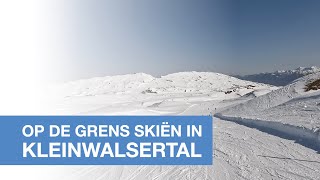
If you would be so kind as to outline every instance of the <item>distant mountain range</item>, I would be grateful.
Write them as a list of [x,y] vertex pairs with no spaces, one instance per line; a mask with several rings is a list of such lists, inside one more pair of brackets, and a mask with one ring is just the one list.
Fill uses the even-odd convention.
[[296,69],[292,70],[282,70],[270,73],[262,73],[249,75],[239,76],[240,75],[233,76],[240,79],[245,80],[267,84],[273,85],[276,86],[283,86],[287,85],[293,81],[303,76],[315,73],[320,72],[320,67],[313,66],[308,68],[304,67],[300,67]]

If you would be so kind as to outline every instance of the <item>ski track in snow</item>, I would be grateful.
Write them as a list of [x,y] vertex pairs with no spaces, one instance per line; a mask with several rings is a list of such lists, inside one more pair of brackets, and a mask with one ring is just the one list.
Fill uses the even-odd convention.
[[265,121],[257,119],[251,119],[239,117],[233,117],[223,116],[222,114],[218,113],[214,116],[216,117],[227,121],[230,121],[238,123],[238,124],[257,129],[263,132],[265,132],[279,137],[288,139],[293,140],[298,143],[304,146],[312,149],[319,152],[320,154],[320,135],[311,131],[308,129],[295,126],[288,124],[283,124],[279,122],[269,121]]

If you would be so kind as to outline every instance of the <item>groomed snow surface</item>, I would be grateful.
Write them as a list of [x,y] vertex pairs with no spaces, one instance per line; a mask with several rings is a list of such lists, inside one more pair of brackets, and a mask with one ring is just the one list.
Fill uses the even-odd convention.
[[156,78],[146,74],[141,73],[129,75],[103,77],[70,82],[49,87],[55,94],[50,102],[51,106],[44,114],[109,115],[214,115],[214,161],[212,166],[54,166],[42,166],[33,168],[28,172],[37,171],[47,171],[43,178],[56,179],[93,179],[116,180],[173,179],[197,179],[201,180],[210,179],[224,180],[229,179],[320,179],[319,129],[320,125],[320,90],[304,92],[305,84],[320,77],[320,73],[305,76],[284,87],[278,87],[242,80],[222,74],[203,72],[182,72]]

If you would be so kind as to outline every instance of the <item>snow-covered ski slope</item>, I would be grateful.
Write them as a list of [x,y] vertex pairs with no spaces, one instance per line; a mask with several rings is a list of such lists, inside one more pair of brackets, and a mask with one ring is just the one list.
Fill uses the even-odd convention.
[[284,87],[262,96],[253,99],[235,106],[215,115],[217,116],[229,120],[247,124],[249,125],[276,131],[297,140],[302,141],[302,143],[320,152],[320,91],[318,90],[305,91],[306,84],[315,80],[320,79],[320,73],[316,73],[297,79],[292,83]]
[[[51,109],[45,113],[51,114],[138,115],[202,115],[215,114],[220,116],[214,118],[214,161],[212,166],[55,166],[41,166],[28,169],[28,172],[45,172],[42,178],[51,179],[103,179],[118,180],[122,179],[141,180],[156,179],[163,180],[186,179],[197,179],[201,180],[212,179],[222,180],[247,179],[320,179],[320,156],[315,148],[302,142],[306,140],[310,143],[317,143],[306,139],[299,139],[279,131],[274,131],[265,121],[279,122],[281,128],[286,124],[311,130],[313,134],[317,132],[315,128],[319,123],[319,109],[317,105],[319,98],[320,91],[304,92],[303,87],[307,81],[319,76],[313,75],[300,79],[288,86],[279,88],[237,79],[226,75],[215,73],[183,72],[157,78],[141,73],[131,75],[102,77],[65,83],[49,89],[56,93],[53,99]],[[20,176],[15,173],[20,167],[8,168],[0,176],[1,177],[9,173],[11,177]],[[255,120],[263,120],[262,124],[253,124]],[[248,119],[249,122],[237,121],[240,119]],[[29,176],[22,176],[26,179],[30,179]]]

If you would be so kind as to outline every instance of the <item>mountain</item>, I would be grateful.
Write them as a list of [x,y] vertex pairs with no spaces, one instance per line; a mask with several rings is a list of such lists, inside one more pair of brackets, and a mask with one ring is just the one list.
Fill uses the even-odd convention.
[[306,67],[300,67],[296,69],[292,70],[282,70],[270,73],[262,73],[249,75],[239,76],[240,75],[234,76],[240,79],[245,80],[256,82],[273,85],[276,86],[283,86],[287,85],[293,81],[297,79],[306,75],[315,73],[320,72],[320,68],[315,66],[311,66],[313,67],[304,68]]
[[[121,108],[113,109],[116,104],[124,104],[131,109],[144,109],[147,107],[154,107],[165,106],[168,104],[176,103],[175,105],[167,108],[172,110],[178,107],[181,109],[188,107],[190,102],[198,101],[197,102],[213,100],[217,101],[241,97],[242,101],[263,94],[267,93],[276,88],[273,86],[242,80],[224,74],[209,72],[180,72],[163,76],[156,78],[150,75],[142,73],[112,76],[99,77],[74,81],[61,84],[49,88],[54,94],[49,96],[53,99],[53,105],[57,104],[58,107],[50,107],[50,111],[54,110],[54,113],[70,114],[87,112],[96,113],[105,113],[123,111]],[[102,107],[108,107],[108,110],[102,109],[98,109]]]
[[120,95],[121,94],[169,94],[192,93],[193,95],[198,94],[210,94],[214,93],[229,94],[233,95],[237,94],[241,95],[253,91],[253,89],[258,89],[262,87],[270,87],[272,86],[243,80],[223,74],[210,72],[196,72],[180,72],[167,75],[156,78],[150,75],[142,73],[112,76],[99,77],[68,82],[64,84],[60,85],[60,87],[67,96],[92,96],[114,94]]

